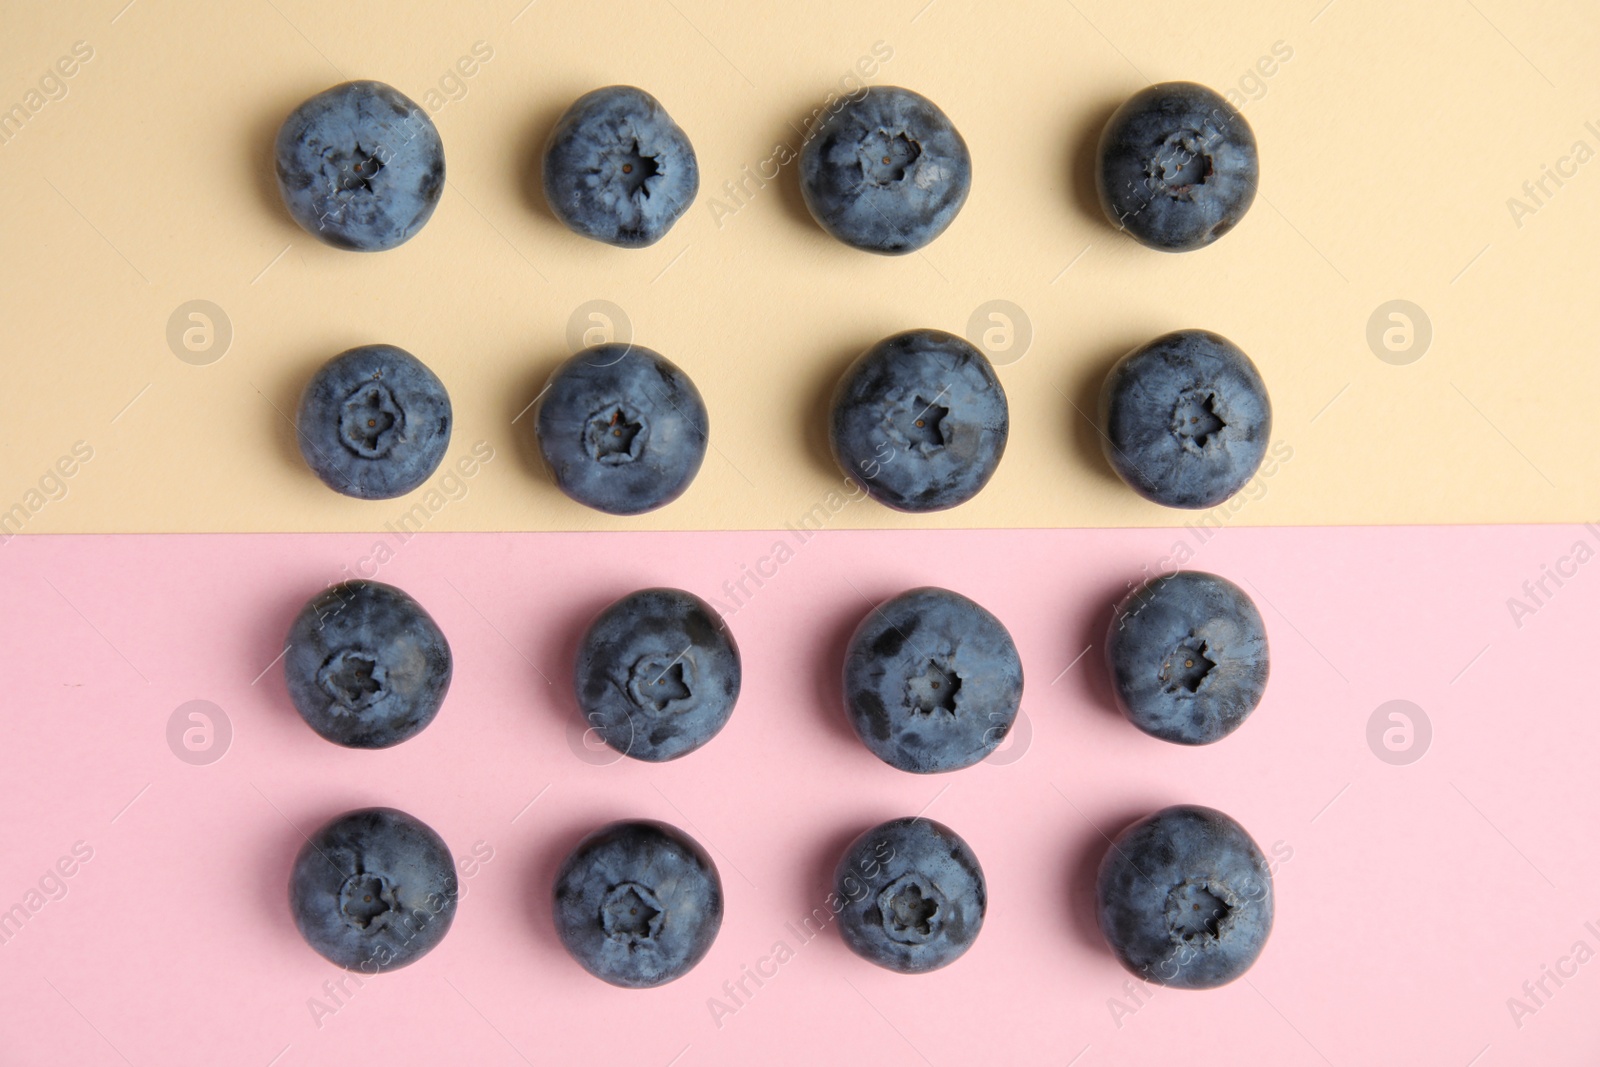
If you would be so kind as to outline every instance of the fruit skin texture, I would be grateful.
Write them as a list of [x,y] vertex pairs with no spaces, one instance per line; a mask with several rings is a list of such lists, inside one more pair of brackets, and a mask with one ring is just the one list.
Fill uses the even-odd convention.
[[1100,137],[1096,172],[1099,197],[1106,216],[1116,226],[1147,247],[1170,252],[1190,251],[1210,244],[1237,225],[1252,204],[1259,180],[1259,163],[1255,135],[1242,115],[1223,97],[1205,86],[1184,82],[1170,82],[1150,86],[1131,97],[1110,118]]
[[702,465],[708,442],[709,424],[705,404],[689,376],[661,355],[641,346],[609,342],[582,350],[555,369],[539,401],[535,419],[541,452],[561,490],[580,503],[611,514],[632,515],[656,509],[678,498],[688,487]]
[[963,339],[934,329],[913,329],[890,336],[868,349],[846,369],[831,398],[830,443],[837,464],[876,500],[896,510],[914,512],[945,510],[970,500],[990,481],[1004,453],[1009,433],[1009,411],[1006,395],[986,355]]
[[1272,928],[1274,905],[1271,874],[1260,848],[1238,823],[1218,810],[1196,805],[1177,805],[1157,812],[1122,831],[1106,854],[1098,874],[1097,903],[1100,926],[1110,946],[1124,966],[1141,979],[1176,988],[1206,989],[1224,985],[1245,973],[1260,955]]
[[895,255],[911,253],[929,244],[949,226],[967,199],[971,184],[971,156],[963,139],[942,111],[926,97],[899,87],[872,87],[848,101],[822,123],[800,152],[800,183],[806,205],[821,227],[843,243],[865,251]]
[[376,807],[351,811],[333,819],[310,836],[295,859],[289,882],[290,907],[301,934],[312,948],[339,967],[371,974],[398,969],[419,959],[442,941],[452,924],[458,901],[458,880],[453,858],[445,842],[431,828],[407,813],[389,808]]
[[1105,646],[1115,700],[1126,717],[1139,729],[1162,740],[1189,745],[1211,744],[1232,732],[1252,713],[1262,697],[1269,675],[1268,642],[1262,617],[1248,595],[1232,582],[1205,572],[1185,571],[1153,578],[1129,594],[1114,610]]
[[554,918],[559,936],[572,957],[590,973],[615,986],[647,989],[675,980],[690,971],[709,951],[721,926],[724,903],[720,878],[713,860],[695,840],[671,825],[649,820],[629,820],[608,824],[585,837],[563,863],[554,882]]
[[345,250],[380,251],[401,245],[423,227],[435,209],[445,183],[444,150],[437,130],[425,111],[392,87],[376,81],[350,81],[330,88],[304,101],[285,121],[277,135],[275,153],[277,182],[286,207],[299,226],[326,243]]
[[354,347],[328,361],[313,377],[301,395],[296,421],[297,438],[302,457],[326,485],[346,495],[364,499],[389,499],[407,494],[422,485],[436,470],[448,449],[453,425],[452,405],[443,383],[423,363],[400,348],[385,343]]
[[558,220],[580,235],[625,248],[647,247],[659,241],[693,202],[699,187],[698,163],[691,142],[653,96],[632,86],[611,86],[591,91],[574,102],[557,123],[546,142],[543,163],[543,183],[548,204]]
[[926,973],[946,966],[967,951],[980,933],[987,908],[986,884],[979,861],[967,843],[948,827],[927,818],[909,817],[887,821],[862,834],[846,850],[835,871],[835,893],[843,905],[838,924],[847,947],[864,959],[891,970],[908,974]]
[[875,608],[858,626],[848,645],[843,672],[844,701],[853,727],[868,749],[889,765],[908,772],[929,773],[959,770],[983,759],[1002,742],[1018,713],[1023,687],[1022,665],[1011,637],[1000,621],[974,601],[946,589],[924,587],[907,591]]
[[452,656],[447,640],[427,611],[402,590],[378,582],[355,580],[330,587],[311,599],[294,620],[287,636],[283,667],[290,697],[301,717],[323,738],[349,748],[373,749],[391,747],[416,735],[434,719],[448,690],[452,675]]
[[1101,392],[1099,409],[1103,452],[1114,471],[1142,497],[1169,507],[1201,509],[1219,504],[1243,488],[1259,468],[1269,443],[1272,425],[1271,405],[1264,381],[1247,355],[1226,338],[1205,330],[1187,329],[1163,335],[1123,357],[1108,373]]
[[719,615],[701,599],[681,589],[657,588],[637,591],[613,603],[591,624],[580,645],[575,668],[575,691],[587,722],[610,747],[630,757],[651,762],[674,760],[708,743],[726,724],[738,698],[742,675],[739,652],[732,635]]

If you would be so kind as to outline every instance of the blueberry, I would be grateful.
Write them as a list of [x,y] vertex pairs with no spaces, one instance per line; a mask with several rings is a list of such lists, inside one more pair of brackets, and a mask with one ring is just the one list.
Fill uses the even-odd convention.
[[832,396],[830,440],[834,457],[842,469],[882,504],[901,511],[922,512],[948,509],[970,500],[990,481],[1004,453],[1009,431],[1007,396],[986,356],[963,339],[934,329],[916,329],[893,335],[872,346],[845,371]]
[[843,672],[844,701],[856,733],[876,756],[899,770],[925,774],[956,770],[980,761],[1002,743],[1018,712],[1023,686],[1022,666],[1012,638],[998,619],[972,600],[945,589],[926,587],[907,591],[877,607],[860,623],[849,642]]
[[708,417],[702,398],[687,374],[658,353],[638,345],[607,343],[581,350],[556,369],[540,397],[536,421],[540,449],[559,487],[577,502],[611,514],[630,515],[654,510],[678,498],[692,482],[703,461],[708,442]]
[[1270,670],[1264,621],[1249,596],[1235,584],[1207,572],[1185,571],[1150,579],[1128,595],[1115,609],[1106,642],[1106,657],[1118,706],[1135,726],[1154,737],[1181,744],[1210,744],[1231,733],[1250,715],[1262,697]]
[[397,969],[414,962],[440,943],[450,928],[458,903],[458,881],[453,859],[445,842],[426,824],[404,812],[388,808],[368,808],[348,812],[333,819],[309,837],[295,859],[289,883],[290,906],[299,931],[312,948],[338,966],[371,974]]
[[543,180],[547,202],[556,217],[575,233],[620,247],[641,248],[658,242],[692,203],[700,187],[697,161],[691,142],[653,96],[632,86],[612,86],[591,91],[574,102],[553,128],[544,149]]
[[1264,382],[1250,359],[1226,338],[1208,331],[1189,329],[1163,335],[1123,357],[1109,370],[1099,399],[1103,450],[1113,470],[1141,496],[1169,507],[1198,509],[1210,507],[1231,497],[1254,476],[1268,447],[1272,423],[1270,402]]
[[903,254],[918,250],[933,241],[950,225],[966,200],[971,187],[971,158],[965,142],[945,114],[930,100],[910,90],[894,87],[873,87],[843,101],[804,144],[799,157],[801,190],[810,213],[827,232],[849,246],[876,253]]
[[324,483],[343,494],[364,499],[387,499],[407,494],[428,480],[442,460],[451,438],[452,408],[445,386],[424,364],[407,352],[392,345],[377,344],[355,347],[331,359],[313,376],[301,396],[296,421],[298,445],[307,464]]
[[1154,813],[1123,831],[1108,850],[1098,873],[1097,904],[1100,926],[1112,950],[1128,970],[1144,980],[1175,988],[1204,989],[1226,984],[1246,972],[1259,956],[1272,929],[1274,906],[1271,874],[1260,848],[1236,821],[1213,808],[1180,804]]
[[1220,95],[1206,87],[1184,81],[1152,85],[1134,95],[1113,114],[1102,133],[1098,149],[1097,184],[1103,211],[1114,225],[1148,247],[1173,253],[1208,246],[1239,223],[1254,199],[1260,174],[1255,136],[1243,116]]
[[301,717],[323,738],[350,748],[373,749],[391,747],[421,732],[436,716],[452,680],[452,659],[449,645],[434,621],[416,601],[400,589],[373,581],[355,580],[332,586],[313,598],[296,617],[287,635],[284,668],[289,695]]
[[742,673],[738,647],[719,615],[700,598],[679,589],[655,588],[637,591],[611,604],[591,625],[580,643],[574,675],[577,701],[590,727],[613,749],[639,760],[659,762],[675,759],[706,745],[727,723],[739,695]]
[[846,945],[859,956],[882,967],[903,973],[925,973],[948,965],[968,950],[981,931],[987,903],[985,876],[973,851],[953,830],[928,818],[910,817],[887,821],[856,838],[841,858],[835,872],[835,893],[841,906],[839,926]]
[[695,840],[669,824],[645,820],[615,821],[586,836],[562,864],[554,883],[554,918],[559,936],[572,957],[593,975],[615,986],[646,989],[670,982],[689,972],[708,952],[719,931],[723,914],[723,888],[713,860]]
[[444,151],[437,129],[422,109],[394,88],[376,81],[352,81],[332,87],[306,100],[286,119],[277,136],[275,152],[278,186],[290,214],[306,231],[337,248],[360,251],[379,251],[399,246],[419,231],[433,214],[445,182]]

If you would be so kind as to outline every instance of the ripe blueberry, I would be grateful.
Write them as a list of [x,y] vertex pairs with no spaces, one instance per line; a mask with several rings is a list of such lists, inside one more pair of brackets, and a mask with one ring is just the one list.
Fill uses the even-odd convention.
[[334,86],[306,100],[285,120],[276,138],[276,173],[280,191],[291,216],[308,232],[336,248],[361,251],[380,251],[401,245],[423,227],[435,209],[445,182],[444,150],[437,129],[423,110],[394,88],[376,81],[353,81]]
[[1151,579],[1133,591],[1115,608],[1105,644],[1115,701],[1129,720],[1142,731],[1166,741],[1194,745],[1214,743],[1233,731],[1250,715],[1262,697],[1269,674],[1268,644],[1262,617],[1247,594],[1232,582],[1204,572],[1184,571]]
[[555,370],[540,398],[535,419],[540,449],[559,487],[577,502],[612,514],[629,515],[650,511],[673,501],[687,489],[702,464],[708,442],[709,425],[705,404],[687,374],[656,352],[638,345],[607,343],[581,350]]
[[723,916],[723,891],[715,863],[695,840],[671,825],[654,821],[636,820],[612,823],[586,836],[563,862],[554,882],[554,918],[559,936],[572,957],[590,973],[611,984],[631,988],[657,987],[685,975],[703,958],[716,938]]
[[657,243],[694,201],[699,183],[697,160],[691,142],[653,96],[632,86],[612,86],[591,91],[573,103],[551,132],[544,151],[543,180],[547,202],[558,219],[576,233],[620,247],[637,248]]
[[1270,397],[1256,367],[1240,349],[1221,335],[1191,328],[1163,335],[1123,357],[1109,370],[1099,399],[1103,450],[1112,469],[1141,496],[1165,506],[1194,509],[1208,508],[1233,496],[1255,475],[1268,446],[1272,426]]
[[391,345],[377,344],[355,347],[331,359],[314,375],[301,396],[296,421],[298,446],[309,467],[326,485],[346,495],[366,499],[387,499],[410,493],[434,473],[448,448],[452,427],[452,407],[444,384],[422,363],[406,351]]
[[846,369],[832,396],[830,442],[837,464],[875,499],[896,510],[918,512],[945,510],[970,500],[989,482],[1002,458],[1009,433],[1009,412],[1005,393],[986,355],[963,339],[934,329],[914,329],[897,334],[876,343]]
[[323,738],[350,748],[387,748],[415,736],[434,719],[448,690],[453,672],[450,646],[434,621],[414,599],[393,586],[357,579],[327,588],[307,603],[292,624],[287,637],[284,670],[289,695],[301,717]]
[[656,588],[634,592],[606,608],[582,638],[574,673],[577,699],[588,723],[607,744],[627,756],[654,763],[678,758],[708,743],[724,726],[732,713],[741,686],[741,665],[737,645],[720,616],[701,599],[683,590]]
[[928,587],[909,590],[871,610],[850,639],[843,671],[844,702],[856,733],[876,756],[899,770],[922,773],[958,770],[981,760],[1002,743],[1018,712],[1023,686],[1022,666],[1012,639],[1000,621],[975,602],[949,590]]
[[1181,805],[1165,808],[1125,829],[1114,841],[1101,864],[1096,890],[1100,926],[1113,952],[1130,972],[1146,981],[1177,988],[1204,989],[1223,985],[1244,974],[1257,959],[1271,932],[1274,910],[1272,877],[1263,854],[1249,834],[1234,819],[1209,807]]
[[925,973],[948,965],[969,949],[982,929],[987,903],[986,883],[979,861],[967,843],[948,827],[923,817],[891,819],[859,836],[842,855],[835,872],[835,894],[843,906],[839,914],[839,926],[846,945],[859,956],[884,968],[908,974]]
[[290,907],[298,928],[310,947],[340,967],[372,974],[397,969],[416,961],[441,942],[453,922],[458,900],[458,880],[451,852],[438,834],[415,817],[391,808],[368,808],[345,813],[329,822],[309,837],[294,861],[289,884]]
[[858,249],[885,254],[906,254],[926,246],[948,227],[965,202],[971,186],[971,158],[965,142],[945,114],[927,98],[901,87],[872,87],[842,103],[807,140],[800,154],[800,183],[806,205],[817,222],[835,238]]
[[1238,224],[1253,202],[1260,174],[1255,137],[1244,117],[1224,98],[1209,88],[1192,83],[1172,82],[1150,86],[1131,97],[1110,118],[1099,141],[1097,183],[1101,204],[1110,222],[1146,246],[1168,252],[1188,251],[1210,244]]

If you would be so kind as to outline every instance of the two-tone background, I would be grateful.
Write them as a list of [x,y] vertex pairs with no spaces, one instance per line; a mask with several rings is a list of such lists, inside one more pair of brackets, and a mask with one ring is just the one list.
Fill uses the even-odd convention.
[[[672,0],[347,4],[98,0],[10,7],[0,39],[0,710],[0,1062],[26,1064],[623,1063],[1159,1063],[1204,1049],[1280,1064],[1582,1064],[1600,1055],[1600,856],[1593,845],[1600,534],[1600,364],[1592,319],[1600,229],[1600,12],[1575,0],[1218,0],[1212,4],[947,0],[789,5]],[[948,585],[991,608],[1016,636],[1027,674],[1023,717],[1008,747],[967,772],[921,779],[882,766],[850,734],[834,688],[843,641],[872,603],[918,583]],[[1187,800],[1226,809],[1276,861],[1278,925],[1262,961],[1239,983],[1203,994],[1131,985],[1093,928],[1092,874],[1109,836],[1153,808]],[[971,504],[933,517],[901,517],[854,495],[828,459],[821,415],[833,380],[873,340],[914,325],[963,333],[988,350],[1011,400],[1013,437],[994,482]],[[1225,333],[1257,361],[1275,402],[1274,457],[1239,498],[1209,513],[1174,513],[1139,500],[1108,471],[1090,415],[1103,371],[1134,344],[1187,325]],[[578,346],[611,336],[647,343],[691,373],[711,410],[712,448],[698,480],[675,505],[634,520],[603,517],[563,498],[537,464],[527,410],[551,368]],[[683,586],[720,607],[745,653],[746,689],[725,733],[685,761],[647,767],[586,745],[567,681],[578,632],[612,598],[650,583]],[[1272,639],[1273,677],[1257,715],[1220,745],[1185,751],[1144,737],[1110,710],[1100,654],[1111,602],[1142,576],[1180,564],[1223,573],[1257,598]],[[446,142],[449,185],[429,226],[399,250],[363,257],[326,248],[295,227],[276,198],[269,152],[279,122],[306,95],[356,76],[387,80],[427,109]],[[717,859],[729,897],[722,935],[694,972],[659,991],[618,991],[586,976],[558,946],[546,899],[555,864],[588,828],[621,816],[664,818],[697,836]],[[814,113],[862,85],[906,85],[939,102],[973,149],[974,192],[951,230],[919,254],[884,260],[833,243],[807,217],[789,160]],[[351,753],[319,741],[293,713],[274,664],[291,616],[322,585],[358,575],[403,586],[437,617],[456,653],[456,683],[435,725],[396,750]],[[284,880],[304,832],[349,806],[403,807],[439,830],[458,857],[465,894],[451,936],[417,966],[357,984],[302,944],[287,913]],[[1230,94],[1262,143],[1262,192],[1245,223],[1213,248],[1179,257],[1146,251],[1108,229],[1092,196],[1093,141],[1113,107],[1146,83],[1182,77]],[[921,811],[957,829],[979,854],[992,891],[984,935],[954,967],[909,979],[858,961],[819,920],[837,852],[869,824]],[[657,247],[627,253],[572,236],[545,211],[535,174],[543,136],[573,97],[618,81],[652,91],[695,142],[701,198]],[[451,454],[427,487],[399,501],[361,503],[329,492],[298,459],[291,420],[299,389],[329,355],[375,340],[408,348],[445,380],[457,413]]]

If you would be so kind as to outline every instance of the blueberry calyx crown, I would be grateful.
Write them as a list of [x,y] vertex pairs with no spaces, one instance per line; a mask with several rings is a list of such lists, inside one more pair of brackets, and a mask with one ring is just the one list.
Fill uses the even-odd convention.
[[386,925],[384,917],[397,909],[398,905],[393,886],[387,878],[377,874],[358,872],[345,879],[340,891],[340,910],[347,923],[365,932],[372,933]]
[[589,417],[585,429],[585,443],[592,458],[605,465],[618,465],[635,461],[642,453],[649,432],[644,419],[627,405],[619,403],[607,405]]
[[1206,390],[1185,390],[1179,397],[1174,407],[1172,419],[1172,430],[1186,448],[1192,451],[1203,450],[1213,437],[1219,435],[1229,425],[1219,412],[1216,393]]
[[600,914],[602,928],[609,939],[632,947],[652,941],[659,932],[666,909],[652,889],[635,882],[623,882],[612,888],[601,903]]
[[962,678],[953,668],[930,659],[924,671],[907,679],[908,706],[914,714],[925,716],[937,715],[954,717],[957,711],[956,698],[962,684]]
[[1183,129],[1169,134],[1150,156],[1145,165],[1146,183],[1152,192],[1164,195],[1174,200],[1192,201],[1194,189],[1205,184],[1214,172],[1214,162],[1206,149],[1222,137],[1220,132],[1208,126],[1206,130]]
[[1178,941],[1190,943],[1198,939],[1203,942],[1221,940],[1237,905],[1228,902],[1232,894],[1225,888],[1209,880],[1186,880],[1168,893],[1166,909],[1166,922],[1173,938]]
[[381,382],[375,380],[363,384],[351,393],[344,402],[341,420],[341,440],[351,451],[364,458],[375,459],[386,456],[399,440],[404,430],[405,416],[388,387]]
[[909,944],[920,944],[928,942],[938,935],[943,921],[944,898],[926,877],[913,871],[894,881],[879,894],[877,904],[885,933],[893,940]]
[[647,200],[651,191],[648,179],[660,175],[660,167],[657,157],[641,153],[639,142],[635,139],[615,153],[617,180],[629,199]]
[[644,710],[660,713],[680,709],[692,696],[693,667],[691,662],[681,653],[671,659],[658,655],[646,655],[636,662],[630,672],[627,693],[634,704]]
[[1196,693],[1217,662],[1207,655],[1209,650],[1206,642],[1191,634],[1173,649],[1163,662],[1159,677],[1165,693],[1172,694],[1183,692]]
[[362,650],[346,649],[335,653],[326,660],[318,673],[318,682],[338,706],[354,711],[364,710],[380,700],[386,687],[386,669],[374,656]]
[[859,149],[861,170],[865,181],[880,187],[887,187],[904,179],[907,172],[922,154],[921,145],[903,131],[892,134],[881,129],[864,139]]

